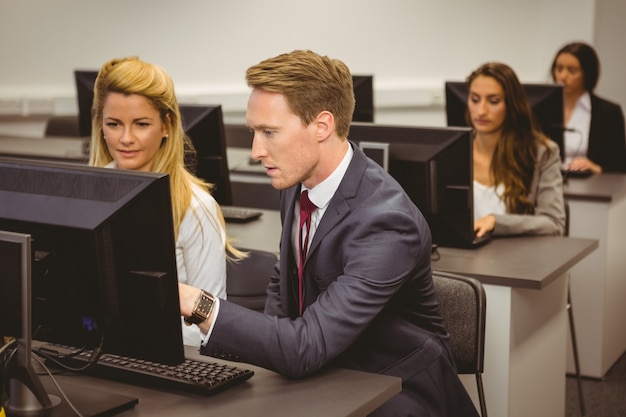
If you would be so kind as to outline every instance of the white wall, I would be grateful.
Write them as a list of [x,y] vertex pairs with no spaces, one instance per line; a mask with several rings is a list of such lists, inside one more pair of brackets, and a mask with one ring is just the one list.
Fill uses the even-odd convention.
[[626,49],[624,45],[626,38],[626,0],[596,0],[596,24],[594,28],[594,43],[601,61],[601,72],[599,82],[596,90],[598,94],[621,104],[622,108],[626,111]]
[[546,82],[553,53],[564,43],[574,39],[592,42],[596,26],[594,19],[596,0],[325,0],[310,1],[300,0],[185,0],[161,4],[151,0],[54,0],[0,0],[0,114],[72,114],[76,112],[72,71],[76,68],[96,69],[108,59],[132,54],[165,67],[174,78],[180,102],[221,103],[229,118],[242,116],[248,91],[243,80],[246,68],[265,58],[295,49],[306,48],[344,60],[354,73],[375,74],[376,122],[443,124],[443,82],[447,79],[462,80],[476,67],[487,60],[500,60],[512,66],[523,82]]

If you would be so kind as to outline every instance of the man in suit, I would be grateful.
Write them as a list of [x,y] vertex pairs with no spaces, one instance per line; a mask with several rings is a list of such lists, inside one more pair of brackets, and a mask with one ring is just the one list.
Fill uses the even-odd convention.
[[[398,183],[347,138],[355,104],[350,71],[344,63],[309,51],[294,51],[264,61],[248,69],[246,77],[251,90],[245,120],[253,132],[252,157],[261,161],[274,187],[281,190],[281,216],[283,227],[280,246],[279,275],[270,279],[265,314],[246,309],[184,285],[180,284],[181,314],[207,334],[200,351],[205,354],[226,353],[239,360],[271,369],[291,378],[301,378],[329,365],[402,377],[404,390],[372,414],[378,416],[477,416],[476,410],[456,374],[448,335],[443,325],[434,292],[431,270],[431,235],[426,221]],[[300,206],[311,204],[299,201],[304,190],[314,206],[308,234],[301,222]],[[301,241],[308,242],[305,254],[300,255]]]

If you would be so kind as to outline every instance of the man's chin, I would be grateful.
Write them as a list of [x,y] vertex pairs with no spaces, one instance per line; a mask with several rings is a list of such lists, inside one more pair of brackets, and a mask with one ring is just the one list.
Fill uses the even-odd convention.
[[290,188],[296,184],[288,182],[285,181],[272,179],[271,182],[272,187],[276,189],[277,190],[284,190]]

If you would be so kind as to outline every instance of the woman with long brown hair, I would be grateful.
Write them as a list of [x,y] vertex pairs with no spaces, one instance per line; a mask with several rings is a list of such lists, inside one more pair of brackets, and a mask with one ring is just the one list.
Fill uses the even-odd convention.
[[474,129],[473,151],[475,230],[478,237],[490,232],[496,235],[515,235],[526,234],[563,235],[565,223],[565,214],[559,151],[557,145],[534,127],[531,109],[522,86],[513,70],[505,64],[494,62],[482,65],[468,77],[468,119]]

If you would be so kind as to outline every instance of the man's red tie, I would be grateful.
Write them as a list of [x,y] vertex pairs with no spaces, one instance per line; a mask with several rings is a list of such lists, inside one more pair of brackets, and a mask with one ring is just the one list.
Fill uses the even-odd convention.
[[[318,208],[308,199],[308,190],[301,193],[300,202],[300,217],[298,238],[299,244],[299,254],[298,281],[299,309],[299,314],[302,315],[304,302],[303,297],[304,293],[303,274],[303,266],[306,256],[308,247],[311,218],[311,213],[315,211]],[[303,226],[306,226],[305,236],[303,241]]]

